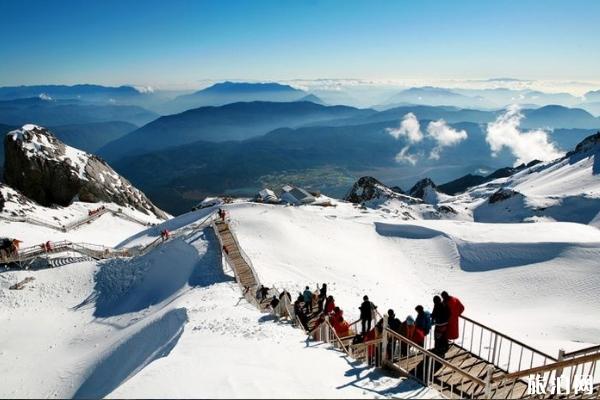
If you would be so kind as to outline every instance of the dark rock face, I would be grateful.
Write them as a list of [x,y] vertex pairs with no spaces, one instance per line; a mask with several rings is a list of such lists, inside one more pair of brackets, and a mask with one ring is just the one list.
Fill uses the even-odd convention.
[[486,177],[479,175],[468,174],[462,177],[438,186],[438,191],[450,195],[455,195],[461,193],[465,191],[469,188],[479,185],[488,181]]
[[407,196],[402,193],[400,188],[390,188],[371,176],[366,176],[360,178],[352,187],[344,199],[345,200],[353,203],[360,204],[367,201],[375,200],[398,199],[409,204],[421,203],[418,199]]
[[125,179],[120,176],[105,162],[97,157],[65,145],[46,129],[33,125],[26,125],[22,128],[8,133],[5,138],[5,164],[4,177],[7,184],[42,205],[47,206],[57,205],[68,206],[75,200],[87,202],[112,202],[124,206],[131,206],[145,213],[152,213],[160,218],[167,218],[167,215],[148,200],[145,195]]
[[438,207],[438,211],[441,213],[448,214],[457,214],[457,211],[453,208],[447,205],[443,205]]
[[429,187],[433,188],[431,189],[436,189],[436,186],[434,182],[429,178],[424,178],[416,183],[409,191],[409,195],[412,197],[423,199],[425,196],[425,190]]
[[383,187],[384,185],[376,179],[370,176],[361,177],[357,182],[355,182],[351,189],[344,199],[345,200],[354,203],[360,203],[374,199],[379,198],[381,194],[377,187]]
[[570,157],[576,154],[584,153],[592,150],[596,150],[600,149],[599,144],[600,146],[600,131],[595,134],[587,137],[582,141],[578,144],[574,150],[567,153],[565,157]]
[[489,198],[489,203],[492,204],[509,199],[510,198],[516,196],[521,196],[523,195],[519,192],[509,189],[499,189],[499,190],[492,194]]

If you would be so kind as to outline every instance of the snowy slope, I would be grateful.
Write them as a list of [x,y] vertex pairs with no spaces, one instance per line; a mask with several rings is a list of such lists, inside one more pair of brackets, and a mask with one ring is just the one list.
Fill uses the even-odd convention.
[[504,224],[487,224],[459,221],[405,221],[376,210],[357,213],[353,206],[342,203],[336,209],[302,208],[288,208],[260,205],[234,205],[231,212],[241,245],[247,252],[264,283],[299,290],[307,284],[328,283],[337,303],[352,317],[357,317],[360,300],[365,293],[384,311],[393,307],[399,316],[414,314],[414,306],[421,304],[431,307],[431,297],[444,289],[459,296],[467,308],[466,315],[555,355],[561,346],[570,349],[582,347],[581,343],[595,343],[600,336],[600,320],[581,316],[600,315],[600,304],[596,299],[595,288],[600,286],[600,270],[596,261],[600,255],[600,231],[590,226],[570,223]]
[[378,191],[383,194],[373,201],[361,202],[367,207],[400,216],[407,220],[416,219],[444,219],[490,223],[512,223],[546,221],[559,221],[580,223],[600,227],[600,161],[600,132],[585,139],[572,151],[562,158],[549,162],[536,164],[523,169],[511,176],[497,179],[471,188],[465,192],[454,196],[449,196],[438,192],[429,179],[424,179],[416,184],[411,191],[411,195],[423,200],[425,204],[417,203],[395,194],[383,185]]
[[[241,300],[239,288],[222,266],[218,243],[211,228],[195,229],[212,210],[201,210],[172,219],[155,227],[141,229],[120,244],[126,246],[146,243],[155,239],[156,231],[165,227],[182,234],[179,238],[169,241],[142,257],[72,264],[58,268],[32,271],[0,271],[0,325],[4,328],[0,337],[0,374],[3,378],[0,397],[278,397],[371,397],[376,396],[431,397],[436,395],[412,382],[388,377],[352,362],[337,352],[312,344],[308,347],[303,333],[286,324],[279,324]],[[8,286],[27,276],[34,276],[35,280],[22,291],[7,290]],[[103,227],[94,232],[100,237]]]
[[[66,240],[110,246],[115,246],[125,239],[149,225],[164,222],[152,214],[145,214],[131,207],[124,207],[111,203],[93,203],[75,202],[68,207],[44,207],[28,199],[10,187],[0,184],[0,193],[5,200],[3,208],[0,212],[0,237],[16,238],[23,241],[22,247],[26,247],[44,243],[49,240],[56,242]],[[89,216],[89,211],[96,210],[103,206],[110,210],[118,211],[122,215],[117,215],[107,212],[91,222],[64,233],[60,228],[85,218]]]
[[[464,193],[441,200],[437,205],[450,207],[458,212],[454,219],[470,220],[481,222],[528,222],[543,221],[567,221],[600,226],[600,181],[597,157],[600,153],[600,133],[589,137],[580,143],[575,150],[560,159],[550,162],[537,164],[521,171],[507,178],[501,178],[470,189]],[[490,201],[497,192],[513,193],[500,201]],[[442,218],[450,216],[446,214]]]

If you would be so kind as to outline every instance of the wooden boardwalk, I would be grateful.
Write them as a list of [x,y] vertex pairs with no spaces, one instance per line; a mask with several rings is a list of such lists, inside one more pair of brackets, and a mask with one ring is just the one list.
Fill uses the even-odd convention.
[[[483,398],[506,399],[535,398],[565,398],[551,394],[536,396],[529,395],[527,379],[531,374],[540,373],[547,382],[551,382],[561,375],[570,375],[585,371],[594,375],[597,366],[600,371],[600,346],[593,346],[581,354],[573,354],[571,358],[553,357],[467,317],[460,316],[462,337],[450,345],[449,350],[441,358],[433,350],[418,345],[388,328],[387,319],[378,315],[377,319],[383,319],[383,334],[366,343],[351,344],[354,336],[339,338],[326,319],[320,319],[320,314],[314,305],[310,308],[307,334],[317,340],[330,343],[356,360],[364,362],[371,366],[384,368],[402,376],[410,377],[435,390],[446,398]],[[263,311],[267,310],[271,296],[281,294],[276,288],[271,289],[267,298],[261,301],[257,300],[256,291],[260,286],[260,280],[250,260],[244,252],[227,222],[219,219],[213,226],[221,245],[222,252],[247,300]],[[595,377],[592,393],[567,396],[567,398],[600,398],[600,388]],[[352,331],[358,332],[358,321],[351,324]],[[294,322],[296,317],[288,310],[284,310]],[[433,343],[430,332],[429,345]]]

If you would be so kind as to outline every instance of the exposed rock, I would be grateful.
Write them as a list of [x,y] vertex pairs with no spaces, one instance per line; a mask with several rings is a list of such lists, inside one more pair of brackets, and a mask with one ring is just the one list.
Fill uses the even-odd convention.
[[46,129],[29,124],[17,130],[9,132],[5,138],[5,162],[4,177],[7,184],[44,206],[60,205],[68,206],[75,200],[86,202],[112,202],[124,206],[131,206],[145,213],[152,213],[160,218],[168,218],[166,214],[158,208],[140,191],[125,179],[117,174],[106,162],[95,156],[65,145]]
[[477,186],[484,183],[489,180],[484,176],[478,175],[468,174],[466,175],[454,180],[438,186],[437,189],[441,192],[450,195],[455,195],[463,192],[472,187]]
[[513,189],[499,189],[499,190],[492,194],[489,198],[489,203],[492,204],[509,199],[509,198],[517,196],[523,196],[520,192],[512,190]]
[[411,197],[415,197],[417,198],[424,199],[427,193],[427,189],[430,188],[434,190],[436,189],[435,183],[429,178],[424,178],[416,183],[410,190],[408,193]]
[[360,178],[352,187],[351,189],[344,199],[353,203],[361,204],[367,201],[376,200],[398,199],[409,204],[415,204],[420,203],[420,200],[400,193],[388,187],[373,177],[367,176]]
[[575,149],[567,153],[565,157],[570,157],[576,154],[586,153],[587,152],[593,150],[595,151],[600,149],[600,131],[595,134],[587,137],[578,144]]
[[454,195],[465,192],[468,189],[491,181],[496,179],[509,177],[527,168],[529,168],[541,163],[540,159],[531,161],[531,162],[514,167],[504,167],[496,170],[490,174],[485,176],[479,175],[468,174],[462,177],[438,186],[437,187],[438,192],[444,193],[450,195]]
[[453,208],[447,205],[442,205],[438,207],[438,211],[441,213],[450,214],[457,214],[457,211]]

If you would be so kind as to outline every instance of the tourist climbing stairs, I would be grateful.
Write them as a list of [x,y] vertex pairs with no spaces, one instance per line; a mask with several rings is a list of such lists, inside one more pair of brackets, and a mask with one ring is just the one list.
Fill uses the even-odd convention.
[[[310,303],[309,319],[307,332],[311,338],[330,344],[354,359],[375,367],[379,367],[399,376],[412,378],[427,387],[434,389],[445,398],[478,398],[511,399],[534,398],[542,399],[559,398],[600,399],[600,345],[569,353],[562,351],[555,357],[538,350],[518,340],[465,316],[460,316],[460,337],[453,341],[445,355],[434,352],[433,328],[422,347],[387,327],[387,318],[376,313],[371,326],[382,320],[382,331],[375,339],[354,344],[354,338],[360,331],[359,320],[350,324],[350,334],[340,338],[327,318],[319,313],[314,303]],[[259,301],[256,294],[260,282],[250,259],[244,252],[227,222],[219,221],[214,223],[213,227],[219,239],[225,260],[231,268],[246,299],[262,311],[269,310],[269,300],[272,295],[279,296],[282,292],[275,288],[271,289],[266,299]],[[293,314],[293,309],[288,304],[271,311],[278,315],[284,313],[300,328],[305,329]]]
[[145,226],[151,225],[147,222],[123,212],[122,208],[114,209],[107,206],[103,206],[91,211],[86,215],[75,219],[65,224],[58,222],[53,222],[39,218],[30,215],[26,216],[18,216],[2,215],[0,218],[12,222],[22,222],[40,226],[64,232],[68,232],[90,223],[98,219],[105,214],[111,214],[117,217]]
[[[43,244],[22,248],[18,252],[7,255],[0,258],[0,264],[7,266],[15,266],[26,270],[37,262],[43,262],[45,266],[60,266],[81,261],[86,258],[72,256],[73,254],[97,260],[113,258],[140,256],[146,254],[166,241],[166,239],[159,236],[154,240],[144,246],[140,246],[125,248],[116,248],[100,245],[88,243],[79,243],[63,240],[55,242],[51,242],[51,248],[49,249]],[[170,239],[175,239],[194,232],[203,229],[212,223],[215,213],[211,213],[203,219],[185,229],[175,232],[170,235]],[[59,261],[52,261],[58,258],[62,259]],[[61,255],[66,255],[65,257],[58,257]]]

